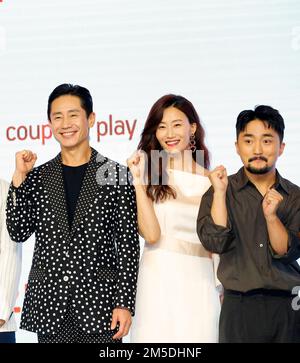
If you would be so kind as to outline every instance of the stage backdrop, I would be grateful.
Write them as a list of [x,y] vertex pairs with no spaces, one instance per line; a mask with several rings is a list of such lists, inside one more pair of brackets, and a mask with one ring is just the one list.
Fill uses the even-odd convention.
[[[299,0],[253,0],[249,1],[227,0],[163,0],[142,1],[138,0],[53,0],[49,1],[29,0],[1,0],[0,8],[0,177],[9,180],[14,169],[14,155],[17,150],[30,149],[38,154],[38,165],[56,155],[59,150],[58,144],[52,139],[46,116],[47,97],[54,87],[65,82],[79,84],[88,88],[93,96],[97,122],[91,133],[91,144],[102,153],[122,163],[135,150],[147,114],[152,104],[163,94],[172,93],[184,95],[194,103],[205,127],[213,166],[223,163],[232,174],[242,165],[235,153],[235,121],[239,112],[259,104],[267,104],[279,109],[286,121],[285,152],[278,162],[278,168],[283,175],[300,185],[299,150],[300,128],[300,4]],[[34,242],[32,238],[24,244],[24,262],[16,313],[19,319]],[[35,334],[19,331],[18,342],[35,341]]]

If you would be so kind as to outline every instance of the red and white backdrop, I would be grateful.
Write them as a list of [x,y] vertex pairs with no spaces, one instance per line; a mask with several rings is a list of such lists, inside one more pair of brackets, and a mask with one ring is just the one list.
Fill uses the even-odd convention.
[[[136,147],[147,114],[152,104],[163,94],[174,93],[183,95],[192,101],[198,110],[207,133],[207,140],[212,157],[212,165],[225,164],[231,174],[242,165],[234,149],[236,116],[242,110],[260,104],[267,104],[279,109],[286,121],[286,151],[277,164],[281,174],[300,185],[300,170],[298,161],[300,130],[300,1],[296,0],[229,0],[225,2],[221,0],[154,0],[150,1],[132,0],[53,0],[49,1],[27,0],[1,0],[0,5],[0,177],[10,181],[14,166],[14,153],[21,149],[31,149],[38,154],[38,164],[42,163],[56,155],[60,148],[51,135],[46,116],[47,98],[54,87],[65,82],[79,84],[88,88],[93,96],[97,121],[91,132],[91,144],[102,153],[123,163]],[[24,244],[24,257],[20,291],[16,311],[19,319],[34,242],[33,237]],[[19,330],[17,338],[19,342],[35,341],[35,335]]]

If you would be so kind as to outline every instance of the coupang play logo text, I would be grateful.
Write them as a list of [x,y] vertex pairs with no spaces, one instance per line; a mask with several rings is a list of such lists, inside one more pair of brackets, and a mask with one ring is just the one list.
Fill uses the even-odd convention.
[[[91,129],[90,134],[92,137],[96,132],[96,138],[97,142],[101,142],[104,137],[124,137],[129,140],[132,140],[134,133],[136,129],[137,119],[130,120],[128,119],[115,119],[112,114],[109,114],[107,118],[101,119],[95,123],[94,127]],[[45,145],[47,141],[52,138],[52,132],[50,127],[48,123],[43,124],[17,124],[11,125],[6,128],[6,140],[10,142],[25,142],[32,141],[39,142],[43,145]]]

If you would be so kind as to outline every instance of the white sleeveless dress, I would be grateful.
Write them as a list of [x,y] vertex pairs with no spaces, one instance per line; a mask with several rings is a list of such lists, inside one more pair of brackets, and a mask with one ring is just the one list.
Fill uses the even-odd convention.
[[151,245],[146,242],[140,264],[136,302],[136,311],[131,330],[131,342],[135,343],[162,342],[168,343],[191,342],[218,342],[218,325],[220,309],[219,290],[221,286],[216,277],[216,271],[219,260],[219,255],[212,255],[203,248],[196,231],[196,224],[201,198],[211,184],[208,178],[198,174],[193,174],[175,170],[169,172],[170,180],[177,193],[176,199],[169,199],[162,203],[155,203],[154,207],[161,229],[161,239],[155,244]]

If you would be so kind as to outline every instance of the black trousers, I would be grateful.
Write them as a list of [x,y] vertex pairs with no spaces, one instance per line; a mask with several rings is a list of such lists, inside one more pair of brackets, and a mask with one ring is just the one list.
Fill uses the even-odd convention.
[[267,293],[253,290],[253,294],[244,294],[233,291],[225,291],[223,304],[221,309],[219,338],[221,343],[275,343],[279,342],[286,343],[300,343],[300,310],[297,311],[292,308],[292,296],[288,296],[275,291]]
[[15,332],[0,332],[0,343],[16,343],[16,341]]
[[119,343],[123,340],[112,340],[113,335],[118,331],[116,330],[111,330],[101,334],[89,334],[82,330],[78,323],[76,318],[76,314],[72,307],[71,303],[69,298],[68,302],[67,311],[66,315],[63,320],[61,325],[57,331],[53,334],[42,334],[38,333],[37,335],[39,343]]

